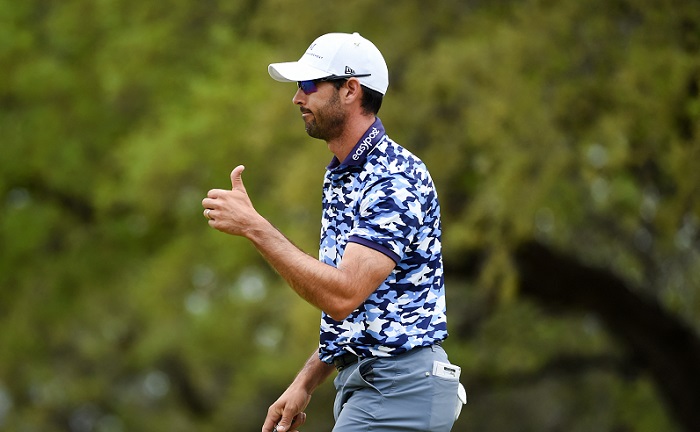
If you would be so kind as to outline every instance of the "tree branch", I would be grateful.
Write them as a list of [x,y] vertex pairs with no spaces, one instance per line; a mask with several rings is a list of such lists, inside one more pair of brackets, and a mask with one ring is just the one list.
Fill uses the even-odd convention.
[[679,423],[688,431],[700,431],[700,412],[697,408],[697,402],[700,398],[700,338],[678,317],[663,309],[657,301],[641,294],[641,290],[632,288],[624,281],[610,271],[589,267],[572,258],[535,242],[521,244],[514,255],[520,275],[521,293],[543,304],[565,311],[583,310],[597,314],[609,330],[651,374],[663,398]]

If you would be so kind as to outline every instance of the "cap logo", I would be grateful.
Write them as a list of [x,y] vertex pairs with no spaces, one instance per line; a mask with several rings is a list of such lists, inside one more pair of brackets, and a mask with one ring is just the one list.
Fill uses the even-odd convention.
[[305,55],[310,55],[308,56],[314,57],[321,60],[324,58],[323,55],[312,52],[315,47],[318,44],[314,42],[314,43],[311,44],[305,53]]
[[355,71],[351,68],[348,66],[346,66],[345,69],[345,74],[348,75],[354,75],[355,73]]

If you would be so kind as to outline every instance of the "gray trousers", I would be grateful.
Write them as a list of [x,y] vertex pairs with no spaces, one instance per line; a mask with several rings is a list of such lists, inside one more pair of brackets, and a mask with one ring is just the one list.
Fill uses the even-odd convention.
[[435,373],[435,362],[449,364],[446,353],[440,345],[434,345],[430,347],[417,348],[395,357],[365,359],[340,371],[334,381],[337,393],[334,408],[336,423],[332,432],[386,432],[390,431],[441,432],[449,432],[455,420],[457,409],[462,407],[458,397],[459,378]]

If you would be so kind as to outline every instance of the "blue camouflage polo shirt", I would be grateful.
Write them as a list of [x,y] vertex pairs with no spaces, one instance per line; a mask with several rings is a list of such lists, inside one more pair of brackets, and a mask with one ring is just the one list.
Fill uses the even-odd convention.
[[334,357],[349,352],[364,357],[383,357],[397,355],[418,346],[431,345],[447,337],[441,239],[440,209],[435,188],[427,168],[421,160],[386,136],[381,120],[377,119],[342,163],[335,156],[327,168],[323,188],[323,213],[319,257],[322,262],[337,267],[348,242],[356,242],[381,252],[395,261],[397,265],[389,276],[367,300],[342,321],[337,321],[323,312],[321,321],[319,355],[322,361],[330,363]]

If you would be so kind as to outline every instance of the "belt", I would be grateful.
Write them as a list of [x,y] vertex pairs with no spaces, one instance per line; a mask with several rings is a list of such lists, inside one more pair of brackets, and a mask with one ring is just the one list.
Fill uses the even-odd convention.
[[356,363],[360,360],[360,357],[352,353],[346,352],[346,353],[335,357],[333,360],[333,363],[337,370],[340,371],[347,367]]

